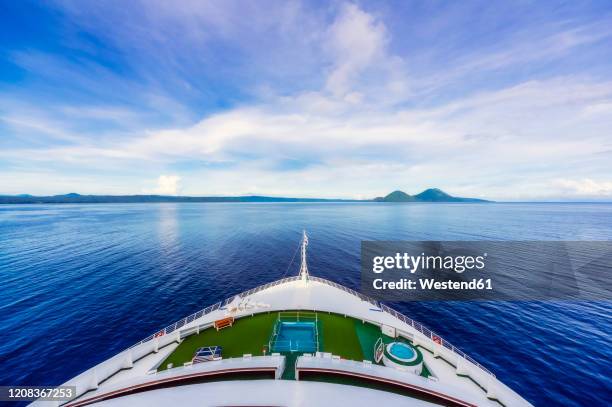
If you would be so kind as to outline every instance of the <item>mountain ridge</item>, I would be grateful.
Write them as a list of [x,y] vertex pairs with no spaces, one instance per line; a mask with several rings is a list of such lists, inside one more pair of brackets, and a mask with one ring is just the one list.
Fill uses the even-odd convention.
[[355,200],[339,199],[308,198],[274,197],[254,195],[236,196],[181,196],[159,195],[83,195],[76,193],[47,196],[17,195],[0,195],[0,204],[32,204],[37,203],[41,204],[64,203],[147,203],[180,202],[346,202],[354,201]]
[[233,196],[180,196],[158,195],[83,195],[73,192],[66,194],[47,196],[34,196],[29,194],[9,195],[0,195],[0,204],[61,204],[68,203],[142,203],[185,202],[250,202],[254,203],[259,202],[489,202],[482,199],[454,197],[436,188],[430,188],[415,195],[411,195],[399,190],[394,191],[384,197],[360,200],[353,199],[308,198],[276,197],[255,195]]
[[429,188],[415,195],[410,195],[400,190],[394,191],[384,197],[378,197],[373,200],[377,202],[391,202],[395,203],[408,202],[484,202],[492,202],[487,200],[475,198],[454,197],[437,188]]

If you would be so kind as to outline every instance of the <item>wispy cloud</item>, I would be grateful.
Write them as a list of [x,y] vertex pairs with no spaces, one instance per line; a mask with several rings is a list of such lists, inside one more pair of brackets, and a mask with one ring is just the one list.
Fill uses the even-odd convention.
[[389,40],[385,25],[353,4],[348,4],[343,6],[338,17],[330,26],[326,37],[328,41],[324,44],[332,55],[333,65],[326,81],[326,87],[333,95],[346,97],[348,101],[359,102],[360,98],[350,93],[359,75],[365,70],[371,67],[375,62],[384,64],[388,57],[386,49]]

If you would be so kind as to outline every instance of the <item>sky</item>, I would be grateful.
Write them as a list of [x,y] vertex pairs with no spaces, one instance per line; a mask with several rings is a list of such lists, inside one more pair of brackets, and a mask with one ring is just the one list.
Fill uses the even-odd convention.
[[412,194],[434,186],[454,195],[499,200],[612,200],[612,2],[512,1],[330,1],[49,1],[45,2],[0,0],[0,194],[48,195],[75,192],[83,194],[256,195],[369,199],[399,189]]

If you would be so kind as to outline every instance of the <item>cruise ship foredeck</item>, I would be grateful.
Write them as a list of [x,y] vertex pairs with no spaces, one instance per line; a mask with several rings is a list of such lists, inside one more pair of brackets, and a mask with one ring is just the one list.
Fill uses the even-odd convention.
[[[82,373],[65,384],[76,386],[78,396],[67,404],[73,406],[108,402],[112,404],[125,397],[132,401],[156,401],[157,395],[167,395],[167,387],[174,387],[177,393],[198,391],[192,386],[199,386],[203,394],[219,391],[231,382],[236,393],[256,388],[249,401],[256,404],[306,405],[330,405],[324,401],[312,404],[316,399],[298,389],[312,388],[329,389],[331,385],[340,387],[332,398],[340,403],[363,406],[367,397],[358,396],[365,389],[376,393],[383,405],[426,405],[437,404],[459,406],[530,406],[527,402],[471,358],[420,324],[382,304],[334,282],[309,275],[305,265],[305,243],[302,247],[303,262],[300,275],[286,278],[257,287],[201,310],[167,327],[112,358]],[[193,399],[199,405],[213,405],[211,400]],[[195,353],[209,357],[211,361],[194,360]],[[279,389],[279,394],[268,393],[262,388]]]
[[[194,378],[213,385],[207,378],[225,380],[232,380],[232,375],[261,370],[275,375],[277,379],[294,379],[299,369],[299,382],[315,381],[362,387],[373,387],[384,391],[379,393],[410,395],[411,399],[424,401],[413,393],[451,396],[454,405],[529,405],[493,376],[446,347],[438,344],[415,329],[410,319],[401,319],[343,286],[315,277],[307,279],[291,277],[239,295],[200,314],[198,318],[188,317],[190,321],[178,323],[99,366],[84,373],[71,382],[84,389],[90,388],[69,404],[82,405],[110,393],[114,398],[121,390],[145,387],[150,389],[169,383],[191,385]],[[268,349],[279,313],[316,313],[318,328],[319,351],[308,360],[298,352],[280,352],[278,356],[271,355]],[[420,349],[423,357],[425,377],[390,367],[376,364],[373,357],[374,347],[372,343],[382,336],[382,327],[393,327],[395,331],[394,340],[408,342]],[[223,359],[219,361],[190,364],[198,347],[221,346]],[[217,330],[214,322],[232,317],[234,321],[231,326]],[[110,363],[115,365],[115,371],[105,378],[102,374],[111,371]],[[244,376],[234,378],[244,384]],[[503,400],[522,401],[512,404]],[[350,392],[343,397],[352,397]]]

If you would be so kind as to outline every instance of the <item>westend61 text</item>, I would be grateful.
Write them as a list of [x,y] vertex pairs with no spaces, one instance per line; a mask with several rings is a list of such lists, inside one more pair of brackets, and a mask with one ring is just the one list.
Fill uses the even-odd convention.
[[426,279],[423,278],[418,280],[418,286],[415,280],[402,279],[398,281],[385,281],[381,279],[377,279],[373,280],[373,288],[377,290],[415,290],[420,288],[422,290],[493,290],[491,279],[473,279],[469,281],[454,281],[450,280],[444,281],[439,281],[430,278]]

